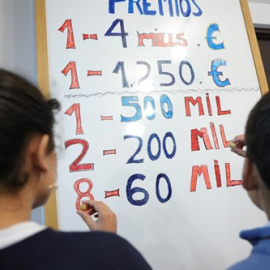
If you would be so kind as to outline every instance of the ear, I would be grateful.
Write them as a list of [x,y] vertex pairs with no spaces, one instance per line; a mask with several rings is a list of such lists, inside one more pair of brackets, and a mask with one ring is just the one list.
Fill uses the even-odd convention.
[[250,191],[254,190],[258,188],[258,179],[260,176],[258,175],[258,171],[255,164],[248,158],[246,158],[243,170],[243,180],[242,184],[245,190]]
[[47,151],[49,143],[49,137],[46,133],[45,135],[42,135],[38,141],[37,144],[34,155],[33,156],[33,163],[36,168],[42,172],[45,173],[48,171],[49,167],[47,161],[48,154]]

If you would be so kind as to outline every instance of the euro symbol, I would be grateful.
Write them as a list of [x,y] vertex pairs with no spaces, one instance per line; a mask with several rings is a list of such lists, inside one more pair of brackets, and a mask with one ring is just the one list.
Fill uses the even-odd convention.
[[219,26],[216,24],[212,24],[208,27],[207,34],[207,42],[209,47],[215,50],[223,49],[225,48],[224,46],[224,42],[217,44],[216,44],[212,41],[215,39],[216,41],[216,37],[213,37],[214,32],[219,31]]
[[216,85],[220,87],[224,87],[231,84],[228,78],[226,80],[222,81],[220,80],[219,76],[222,76],[223,74],[223,72],[221,72],[217,71],[220,66],[226,66],[226,60],[222,59],[216,59],[212,61],[211,67],[211,71],[209,72],[208,73],[209,76],[212,76],[214,81]]

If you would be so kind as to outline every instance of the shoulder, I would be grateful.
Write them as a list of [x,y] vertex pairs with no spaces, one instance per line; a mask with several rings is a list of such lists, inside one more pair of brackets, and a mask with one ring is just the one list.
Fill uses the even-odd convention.
[[[66,243],[72,241],[73,249],[80,249],[83,245],[84,249],[81,254],[82,255],[89,256],[89,252],[91,249],[91,258],[98,258],[103,261],[104,265],[104,269],[113,269],[111,263],[113,262],[116,266],[118,265],[124,267],[118,269],[128,269],[133,270],[138,269],[142,270],[151,269],[150,267],[139,251],[131,245],[128,241],[121,237],[115,234],[106,232],[76,232],[68,233],[58,232],[59,236],[65,240]],[[85,252],[85,247],[89,247],[89,250]]]
[[[246,259],[244,260],[239,262],[233,265],[226,270],[242,270],[246,269],[245,270],[253,269],[255,268],[250,268],[251,266],[248,261],[248,259]],[[254,267],[253,265],[252,267]]]
[[270,241],[269,239],[265,239],[259,241],[255,244],[249,257],[235,264],[228,269],[229,270],[252,270],[256,269],[267,270],[269,269],[270,261]]
[[120,248],[120,247],[127,248],[133,248],[129,242],[121,237],[113,233],[107,232],[96,231],[92,232],[59,232],[49,229],[47,229],[42,236],[44,238],[48,239],[52,239],[54,242],[59,243],[59,241],[67,243],[67,244],[72,242],[72,246],[77,245],[81,246],[85,244],[93,243],[96,247],[99,246],[103,246],[107,248],[116,246]]
[[251,255],[251,256],[246,259],[235,264],[229,268],[227,269],[230,270],[253,270],[257,269],[264,270],[268,270],[269,268],[269,258],[265,257],[266,258]]
[[61,246],[66,249],[69,247],[78,248],[84,247],[85,245],[98,247],[105,247],[103,248],[115,247],[115,246],[127,248],[128,247],[133,248],[130,243],[121,237],[113,233],[97,231],[91,232],[69,232],[55,231],[51,229],[47,229],[27,239],[30,242],[37,242],[42,241],[42,243],[50,242],[51,246]]
[[49,267],[52,263],[55,265],[59,265],[59,268],[55,267],[55,269],[76,269],[71,267],[75,265],[80,266],[83,269],[119,269],[126,270],[126,269],[135,270],[139,269],[144,270],[152,269],[150,267],[141,254],[126,240],[112,233],[100,232],[59,232],[49,229],[47,229],[23,241],[0,252],[0,258],[5,258],[5,261],[12,257],[12,254],[20,254],[18,260],[26,265],[31,261],[32,264],[36,263],[44,265],[45,269]]

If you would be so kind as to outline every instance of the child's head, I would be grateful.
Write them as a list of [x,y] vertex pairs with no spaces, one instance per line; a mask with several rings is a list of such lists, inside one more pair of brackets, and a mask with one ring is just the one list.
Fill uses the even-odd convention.
[[250,113],[248,119],[246,127],[245,136],[246,143],[247,147],[247,161],[246,159],[243,175],[243,184],[244,188],[248,191],[249,195],[254,203],[260,208],[264,210],[265,207],[262,204],[262,198],[264,201],[264,205],[267,200],[270,204],[270,93],[267,93],[262,97],[254,107]]
[[57,108],[59,105],[57,101],[53,100],[46,101],[43,96],[37,88],[26,80],[12,73],[2,69],[0,69],[0,190],[13,192],[18,190],[24,186],[28,179],[28,175],[21,172],[25,157],[25,150],[31,139],[34,135],[41,134],[39,135],[47,134],[49,137],[49,142],[47,151],[50,152],[54,149],[53,128],[54,118],[52,109]]
[[246,127],[245,137],[247,146],[247,156],[257,167],[262,179],[270,191],[270,93],[267,93],[262,97],[252,110],[249,115]]

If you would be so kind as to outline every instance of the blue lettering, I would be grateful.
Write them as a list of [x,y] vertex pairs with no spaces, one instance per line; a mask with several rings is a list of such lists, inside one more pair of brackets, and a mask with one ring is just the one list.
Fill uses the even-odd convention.
[[159,14],[162,16],[164,16],[163,5],[162,4],[162,0],[158,0],[159,8]]
[[135,3],[138,9],[140,14],[144,14],[142,9],[140,5],[140,0],[129,0],[128,13],[134,13],[134,7],[133,9],[134,3]]
[[202,15],[202,13],[203,13],[201,9],[197,4],[195,1],[196,0],[191,0],[193,4],[197,7],[198,11],[199,12],[195,13],[193,11],[193,15],[197,16],[197,17]]
[[[156,0],[158,5],[156,9],[152,7],[153,4],[151,0],[109,0],[108,5],[109,5],[108,9],[109,13],[113,14],[117,13],[115,11],[116,7],[116,3],[122,2],[126,2],[127,8],[129,14],[133,14],[135,9],[137,9],[140,15],[147,15],[154,16],[158,14],[161,16],[169,15],[171,17],[175,16],[179,17],[183,14],[183,17],[188,17],[192,14],[197,17],[202,15],[203,13],[201,9],[196,2],[198,0]],[[196,10],[194,11],[192,10],[192,6]],[[164,7],[165,9],[165,15],[164,12]]]
[[109,13],[110,13],[114,14],[115,12],[115,2],[125,2],[125,0],[109,0]]
[[179,2],[178,1],[180,0],[175,0],[175,7],[176,15],[178,18],[180,14],[179,11]]
[[143,0],[143,6],[144,14],[147,15],[155,15],[156,13],[157,12],[153,10],[149,10],[149,7],[152,5],[146,1],[148,0]]
[[[158,0],[159,12],[160,15],[163,16],[164,16],[163,3],[164,2],[166,1],[163,0]],[[167,0],[166,2],[168,3],[169,11],[170,16],[173,17],[174,15],[173,9],[172,0]],[[175,0],[177,1],[179,0]]]
[[172,4],[172,0],[168,0],[169,8],[169,12],[171,17],[174,15],[173,10]]
[[189,17],[191,12],[191,6],[189,2],[189,0],[185,0],[186,1],[187,9],[186,7],[186,12],[184,12],[183,7],[182,8],[183,2],[184,0],[180,0],[180,6],[181,12],[184,17]]

